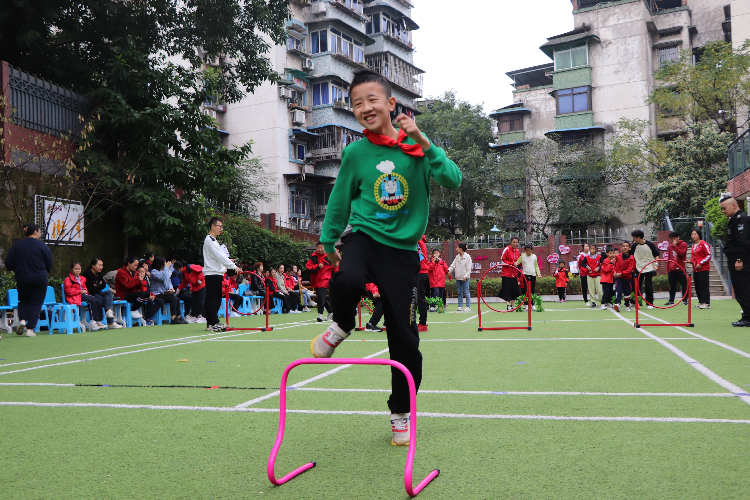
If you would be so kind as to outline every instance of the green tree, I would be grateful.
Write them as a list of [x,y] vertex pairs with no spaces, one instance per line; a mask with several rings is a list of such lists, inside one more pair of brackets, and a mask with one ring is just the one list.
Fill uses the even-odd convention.
[[[114,189],[114,196],[98,205],[104,211],[110,203],[122,214],[124,235],[137,235],[166,244],[174,244],[191,234],[207,214],[201,201],[203,194],[224,187],[251,152],[250,144],[239,145],[231,151],[223,147],[215,120],[201,113],[200,105],[207,100],[233,102],[265,81],[278,79],[266,55],[271,43],[283,44],[287,35],[283,24],[289,15],[287,0],[188,0],[181,2],[154,0],[131,2],[52,0],[45,2],[17,0],[0,10],[0,43],[3,59],[20,68],[91,97],[97,104],[92,121],[96,133],[87,135],[76,158],[77,171],[71,175],[82,182],[94,178],[106,189]],[[219,70],[204,71],[203,57],[221,56]]]
[[654,74],[656,80],[663,84],[649,96],[649,102],[657,105],[663,117],[676,117],[687,126],[703,122],[711,122],[719,131],[728,132],[735,136],[742,123],[737,123],[739,111],[750,106],[750,79],[746,78],[750,70],[750,39],[740,47],[734,50],[731,43],[716,41],[707,43],[695,57],[690,50],[681,51],[679,60],[661,66]]
[[725,189],[728,177],[727,147],[732,140],[731,132],[717,132],[709,125],[698,125],[690,128],[694,136],[687,138],[680,138],[666,143],[666,161],[654,174],[654,185],[644,193],[646,202],[643,211],[643,222],[659,223],[664,217],[667,211],[671,217],[703,217],[706,203],[718,193]]
[[446,151],[448,157],[456,163],[463,175],[462,185],[456,190],[445,189],[433,182],[431,193],[429,222],[427,231],[431,237],[471,237],[477,234],[477,208],[482,207],[486,210],[493,209],[498,200],[495,194],[497,171],[489,147],[493,139],[491,120],[484,114],[482,105],[473,105],[466,101],[459,100],[455,92],[450,91],[420,107],[422,114],[417,117],[417,123],[420,129],[432,142]]
[[729,222],[729,220],[722,212],[718,197],[708,200],[705,206],[706,219],[711,225],[711,235],[717,240],[721,241],[722,243],[726,242]]

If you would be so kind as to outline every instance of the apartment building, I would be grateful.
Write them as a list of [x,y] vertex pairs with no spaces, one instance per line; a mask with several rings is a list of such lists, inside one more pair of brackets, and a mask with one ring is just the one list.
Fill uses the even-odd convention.
[[[513,103],[490,114],[497,123],[498,132],[496,150],[502,152],[546,136],[568,145],[585,141],[602,142],[615,135],[617,122],[622,118],[647,120],[650,124],[647,134],[667,140],[685,132],[676,121],[657,122],[657,109],[645,101],[659,83],[654,80],[654,72],[662,65],[677,59],[681,50],[690,50],[699,58],[702,45],[715,40],[733,41],[737,46],[750,35],[750,0],[570,0],[573,8],[573,30],[549,37],[540,49],[550,59],[549,63],[507,72],[512,81]],[[611,230],[635,226],[641,218],[642,201],[635,196],[633,210],[614,221]]]
[[272,47],[268,56],[282,80],[262,85],[240,102],[231,104],[207,103],[205,110],[217,119],[225,146],[253,141],[253,155],[262,159],[274,177],[275,200],[262,206],[258,212],[275,215],[277,225],[313,232],[319,232],[332,188],[340,168],[341,152],[346,145],[363,137],[362,130],[352,111],[348,88],[355,71],[368,68],[381,74],[391,82],[398,111],[413,116],[418,112],[414,100],[422,95],[422,71],[413,64],[414,47],[411,33],[419,27],[411,18],[412,3],[407,0],[291,0],[292,19],[286,22],[288,36],[286,45]]

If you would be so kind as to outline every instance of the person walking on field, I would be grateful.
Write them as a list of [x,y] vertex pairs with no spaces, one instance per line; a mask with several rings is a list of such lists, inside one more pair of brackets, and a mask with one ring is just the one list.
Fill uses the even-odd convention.
[[470,312],[471,301],[469,283],[472,265],[472,260],[470,255],[466,252],[467,248],[467,244],[462,242],[458,244],[458,254],[449,268],[449,274],[455,277],[457,288],[458,303],[457,312],[462,311],[464,297],[466,301],[466,311]]
[[687,243],[681,240],[680,234],[673,231],[669,236],[671,242],[668,250],[669,256],[669,260],[667,264],[669,287],[669,300],[664,306],[674,305],[677,289],[677,284],[679,283],[682,296],[684,296],[683,304],[688,306],[687,281],[685,267],[687,251]]
[[[445,290],[446,280],[446,274],[449,273],[449,266],[440,257],[440,250],[434,250],[428,262],[429,276],[429,284],[432,291],[432,297],[436,297],[441,298],[445,307],[447,302]],[[434,305],[430,310],[431,312],[435,311]]]
[[588,290],[591,297],[591,307],[594,308],[597,306],[596,300],[603,301],[603,291],[601,281],[601,267],[603,260],[607,258],[605,253],[600,254],[598,253],[595,245],[594,245],[589,255],[583,260],[583,264],[587,267],[588,274],[587,281]]
[[[316,250],[306,264],[306,268],[313,271],[310,277],[310,283],[315,291],[318,311],[317,322],[332,321],[332,311],[328,296],[328,290],[331,278],[334,271],[334,266],[326,255],[325,247],[320,241],[316,245]],[[328,317],[323,316],[324,311],[328,311]]]
[[725,197],[720,200],[721,211],[729,220],[726,245],[722,248],[728,259],[730,277],[737,301],[742,309],[742,319],[731,324],[735,327],[750,327],[750,270],[744,264],[750,257],[750,216],[739,208],[737,201],[730,197]]
[[541,272],[538,262],[538,258],[533,252],[533,245],[527,243],[524,247],[524,252],[516,262],[516,266],[521,266],[522,270],[527,282],[531,284],[531,293],[536,295],[536,281],[537,277],[541,277]]
[[4,262],[7,270],[14,272],[18,291],[18,313],[20,321],[15,334],[29,337],[35,337],[34,329],[36,328],[47,291],[49,273],[52,267],[53,261],[51,252],[45,243],[41,242],[41,233],[39,227],[34,224],[29,224],[23,227],[24,238],[14,244],[8,252]]
[[693,307],[703,309],[710,309],[710,279],[711,249],[709,245],[701,239],[701,230],[697,228],[692,231],[691,236],[693,243],[691,250],[691,260],[693,268],[693,279],[696,293],[699,303]]
[[562,303],[566,303],[566,298],[567,284],[570,278],[568,272],[565,268],[565,261],[560,261],[557,268],[552,275],[555,277],[556,284],[556,288],[558,293],[558,298],[557,302]]
[[654,260],[659,257],[659,249],[650,241],[645,239],[644,231],[638,229],[631,232],[634,241],[631,253],[635,258],[638,287],[642,294],[645,284],[645,299],[648,304],[647,309],[653,309],[653,303],[654,299],[653,290],[653,278],[656,274],[657,264]]
[[505,247],[501,254],[501,261],[503,265],[501,273],[502,278],[501,289],[501,298],[507,302],[507,310],[512,310],[514,307],[514,303],[521,293],[518,283],[518,279],[520,271],[515,263],[520,259],[521,253],[518,248],[520,240],[516,237],[512,237],[509,245]]
[[206,330],[217,333],[226,331],[227,325],[219,323],[218,312],[221,305],[222,295],[222,281],[225,273],[232,277],[238,268],[224,252],[216,238],[223,233],[223,220],[215,217],[209,221],[209,233],[204,240],[203,249],[204,263],[203,272],[206,282],[206,291],[205,306],[207,326]]
[[586,259],[590,254],[590,245],[587,243],[583,243],[583,251],[579,255],[577,259],[579,273],[581,285],[581,291],[585,306],[588,306],[588,269],[586,265]]

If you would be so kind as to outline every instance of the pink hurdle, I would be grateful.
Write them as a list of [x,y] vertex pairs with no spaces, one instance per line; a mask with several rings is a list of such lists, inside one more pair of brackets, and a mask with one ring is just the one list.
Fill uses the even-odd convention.
[[416,432],[417,418],[416,390],[413,378],[408,369],[399,362],[387,359],[336,358],[332,359],[304,358],[293,362],[284,371],[281,379],[280,392],[280,412],[279,427],[276,440],[268,460],[267,469],[268,478],[271,483],[278,486],[287,482],[298,475],[314,467],[317,462],[309,462],[277,480],[275,474],[275,461],[283,439],[286,419],[286,391],[288,375],[293,368],[305,364],[347,364],[370,365],[388,365],[403,371],[409,385],[411,422],[410,429],[410,441],[404,475],[404,482],[406,491],[409,496],[414,497],[441,472],[436,468],[422,480],[417,486],[413,488],[413,480],[412,475],[417,436]]

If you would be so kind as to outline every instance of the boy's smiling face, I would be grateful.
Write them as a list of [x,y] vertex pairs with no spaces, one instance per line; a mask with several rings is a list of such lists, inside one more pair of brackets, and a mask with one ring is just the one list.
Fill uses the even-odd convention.
[[391,123],[390,113],[395,109],[396,101],[394,97],[388,98],[382,86],[376,82],[368,82],[356,86],[350,91],[354,114],[359,123],[368,130],[383,135],[389,135],[390,129],[396,130]]

